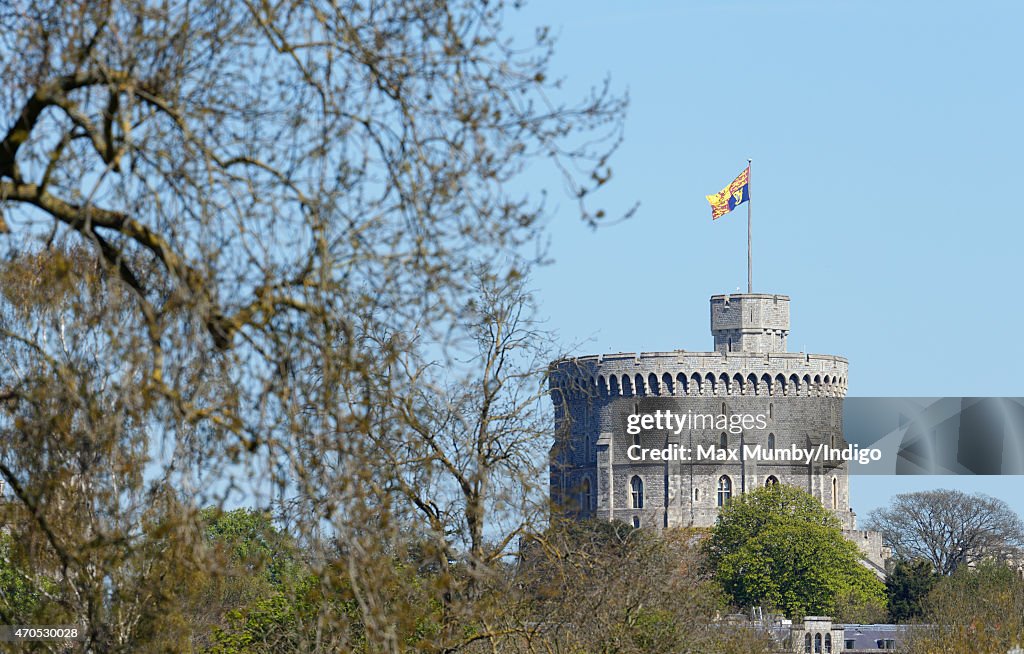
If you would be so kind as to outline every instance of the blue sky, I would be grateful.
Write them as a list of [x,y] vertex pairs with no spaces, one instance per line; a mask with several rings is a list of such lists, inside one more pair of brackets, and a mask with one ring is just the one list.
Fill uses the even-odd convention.
[[[613,162],[614,178],[598,202],[614,212],[640,201],[639,213],[627,222],[593,231],[574,220],[574,202],[563,198],[550,225],[552,263],[533,277],[542,312],[565,343],[580,343],[577,352],[710,350],[708,296],[746,287],[745,209],[712,223],[704,195],[721,190],[753,157],[754,291],[787,293],[793,299],[790,349],[843,355],[849,359],[851,396],[1020,396],[1023,352],[1022,211],[1016,193],[1024,144],[1019,26],[1024,20],[1024,5],[1013,3],[759,1],[625,2],[535,1],[512,22],[516,30],[547,23],[561,36],[553,68],[566,76],[568,90],[581,90],[607,73],[631,98],[623,147]],[[1024,515],[1024,478],[867,478],[851,480],[855,509],[862,516],[897,492],[942,486],[985,492],[1007,500]]]

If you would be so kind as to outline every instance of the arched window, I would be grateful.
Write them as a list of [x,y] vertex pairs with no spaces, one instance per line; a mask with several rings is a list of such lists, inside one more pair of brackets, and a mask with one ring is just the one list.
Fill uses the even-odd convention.
[[694,488],[693,493],[693,498],[694,502],[699,502],[700,500],[701,495],[700,490],[699,488]]
[[832,654],[832,640],[830,634],[826,634],[824,640],[824,644],[825,654]]
[[807,654],[811,654],[812,641],[811,640],[811,635],[809,634],[805,634],[804,643],[804,652]]
[[584,478],[581,485],[580,500],[580,507],[582,512],[588,512],[593,508],[592,503],[592,492],[589,478]]
[[732,484],[731,480],[728,476],[724,475],[719,478],[717,492],[717,506],[724,506],[731,497],[732,491]]
[[770,487],[779,484],[779,480],[773,475],[767,477],[765,484],[766,487]]
[[767,445],[768,450],[773,451],[776,449],[776,439],[774,434],[770,433],[768,436]]
[[632,521],[634,529],[635,528],[639,528],[640,526],[640,521],[639,517],[634,516]]
[[725,450],[728,446],[728,436],[724,431],[720,436],[720,447]]
[[639,476],[634,476],[631,481],[631,490],[632,508],[643,508],[643,483]]
[[822,638],[820,633],[814,635],[814,650],[815,654],[821,654],[822,650]]
[[833,477],[831,482],[832,488],[832,509],[837,511],[838,507],[838,485],[837,478]]

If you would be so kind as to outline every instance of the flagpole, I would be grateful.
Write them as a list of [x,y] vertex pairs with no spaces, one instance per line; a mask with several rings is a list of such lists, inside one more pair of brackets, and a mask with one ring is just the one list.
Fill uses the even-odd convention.
[[752,206],[751,167],[752,160],[748,157],[748,176],[747,189],[748,197],[747,201],[748,209],[748,236],[747,241],[748,257],[748,293],[752,293],[752,240],[751,236],[752,228]]

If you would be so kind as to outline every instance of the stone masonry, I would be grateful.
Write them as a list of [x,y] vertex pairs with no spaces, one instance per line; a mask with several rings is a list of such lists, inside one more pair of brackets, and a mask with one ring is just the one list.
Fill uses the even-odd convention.
[[[581,518],[616,520],[643,527],[712,527],[720,506],[732,496],[771,483],[791,484],[813,495],[841,521],[846,537],[857,544],[876,573],[884,574],[884,554],[878,533],[859,531],[850,504],[847,463],[755,462],[631,461],[626,454],[630,445],[638,444],[645,448],[752,445],[755,441],[770,449],[814,446],[843,447],[842,403],[847,387],[848,362],[840,356],[786,352],[789,329],[789,297],[775,294],[714,295],[710,301],[714,352],[677,351],[581,356],[553,362],[549,383],[555,411],[556,438],[550,456],[550,491],[553,504],[563,512]],[[768,419],[768,429],[735,434],[713,429],[688,429],[678,434],[669,431],[630,437],[624,432],[625,411],[652,413],[654,408],[665,408],[684,401],[687,408],[715,414],[764,413]]]

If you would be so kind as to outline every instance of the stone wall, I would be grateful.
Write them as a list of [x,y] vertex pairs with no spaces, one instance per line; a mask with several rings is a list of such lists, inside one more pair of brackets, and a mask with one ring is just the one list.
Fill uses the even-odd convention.
[[[847,464],[747,460],[723,462],[664,461],[632,461],[627,455],[630,445],[652,448],[726,446],[774,444],[775,449],[818,446],[844,448],[841,403],[847,388],[848,361],[840,356],[785,352],[785,342],[789,327],[789,298],[781,295],[745,294],[711,297],[711,323],[716,342],[716,352],[677,351],[596,355],[562,359],[551,364],[549,384],[555,412],[555,441],[551,450],[551,499],[563,512],[656,528],[683,526],[710,527],[717,518],[723,488],[735,495],[771,483],[795,485],[818,498],[834,514],[872,563],[883,564],[879,535],[855,531],[855,516],[850,506]],[[692,411],[726,415],[766,412],[767,429],[731,434],[716,429],[650,430],[631,438],[623,428],[629,413],[651,414],[658,410]],[[633,479],[642,485],[642,507],[634,507]]]

